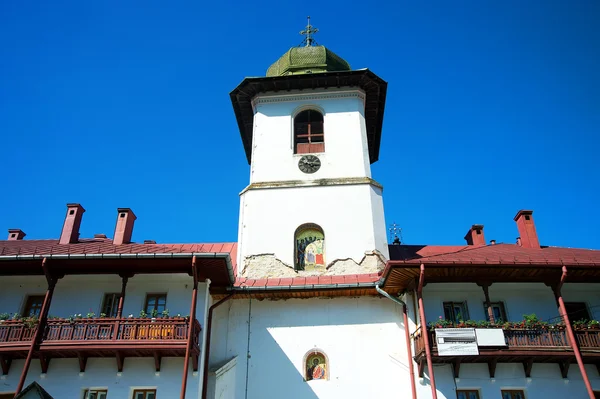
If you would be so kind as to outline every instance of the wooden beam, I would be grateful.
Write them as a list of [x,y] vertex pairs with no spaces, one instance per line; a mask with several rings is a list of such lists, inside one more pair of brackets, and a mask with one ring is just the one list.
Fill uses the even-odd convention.
[[40,354],[40,360],[41,370],[43,374],[47,373],[49,365],[51,358],[48,356],[42,354],[41,356]]
[[194,372],[198,371],[199,361],[199,357],[197,353],[193,353],[195,354],[192,354],[192,367]]
[[423,378],[424,375],[425,361],[424,359],[421,359],[418,364],[418,374],[420,378]]
[[571,363],[567,360],[563,360],[565,361],[560,361],[558,364],[561,372],[562,378],[566,379],[567,377],[568,379],[568,372],[570,364]]
[[85,372],[86,370],[87,360],[88,358],[80,353],[77,354],[78,358],[80,370],[80,372]]
[[531,377],[531,372],[533,363],[533,359],[531,358],[523,362],[523,366],[525,374],[526,377],[529,378]]
[[9,372],[12,361],[12,358],[7,356],[1,355],[0,356],[0,364],[2,371],[3,375],[7,375]]
[[116,356],[117,366],[118,372],[122,372],[124,365],[124,357],[122,353],[118,351],[116,352]]
[[489,361],[488,362],[488,366],[489,374],[490,378],[495,378],[495,374],[498,358],[493,358]]
[[459,378],[460,368],[461,362],[460,358],[456,359],[452,362],[452,369],[454,378]]
[[162,357],[157,353],[159,352],[154,352],[153,356],[154,354],[155,370],[156,372],[160,372],[161,367],[161,363]]

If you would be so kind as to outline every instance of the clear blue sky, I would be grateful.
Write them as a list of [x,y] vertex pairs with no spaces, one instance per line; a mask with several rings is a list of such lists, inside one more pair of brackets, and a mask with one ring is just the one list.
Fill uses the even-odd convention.
[[236,241],[240,191],[248,184],[249,172],[228,94],[246,76],[264,76],[267,67],[289,48],[300,43],[306,14],[320,30],[315,39],[348,60],[354,69],[369,68],[389,83],[380,159],[373,167],[373,177],[384,185],[385,218],[401,225],[406,244],[460,244],[471,223],[485,224],[485,238],[512,243],[518,234],[512,218],[520,208],[533,209],[541,244],[598,248],[599,205],[600,81],[600,3],[596,1],[489,1],[368,2],[356,7],[347,1],[307,2],[191,2],[143,1],[136,2],[44,1],[0,1],[0,157],[4,170],[0,192],[0,229],[21,228],[32,238],[58,238],[68,202],[79,202],[87,209],[81,231],[83,238],[99,233],[113,234],[117,207],[131,207],[138,216],[133,240],[155,239],[159,242]]

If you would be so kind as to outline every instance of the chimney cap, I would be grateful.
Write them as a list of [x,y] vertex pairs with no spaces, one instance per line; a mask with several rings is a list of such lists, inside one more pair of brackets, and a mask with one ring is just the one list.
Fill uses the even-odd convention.
[[67,208],[81,208],[84,212],[85,210],[81,204],[77,203],[67,203]]
[[101,233],[99,234],[94,234],[94,239],[105,239],[107,238],[106,234],[101,234]]
[[8,234],[8,240],[20,240],[26,236],[26,233],[20,229],[8,229],[9,236]]
[[144,240],[144,244],[156,244],[156,241],[154,240]]
[[131,208],[117,208],[118,213],[129,213],[135,219],[137,219],[137,217],[134,212],[133,212]]
[[519,210],[514,218],[514,221],[516,221],[522,216],[530,216],[534,213],[533,212],[532,210]]

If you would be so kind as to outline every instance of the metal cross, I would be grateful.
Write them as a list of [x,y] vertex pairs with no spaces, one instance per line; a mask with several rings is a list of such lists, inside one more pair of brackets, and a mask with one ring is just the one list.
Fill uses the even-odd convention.
[[307,47],[312,45],[314,40],[312,37],[312,34],[317,33],[318,29],[313,27],[310,23],[310,16],[307,17],[308,21],[306,28],[299,33],[302,35],[306,35],[305,41]]
[[391,240],[393,236],[393,244],[397,245],[401,243],[402,235],[402,228],[400,228],[394,221],[389,229],[390,235]]

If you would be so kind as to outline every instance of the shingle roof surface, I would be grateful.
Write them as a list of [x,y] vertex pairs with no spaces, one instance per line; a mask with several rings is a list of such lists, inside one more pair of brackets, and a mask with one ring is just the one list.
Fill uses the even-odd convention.
[[513,264],[517,263],[534,264],[575,265],[600,265],[600,250],[583,249],[559,247],[525,248],[515,244],[498,244],[483,246],[446,246],[390,245],[390,260],[408,263],[445,263],[468,264]]
[[118,245],[113,245],[112,240],[108,239],[81,239],[78,243],[68,244],[59,244],[59,240],[26,240],[0,241],[0,256],[23,255],[47,255],[70,254],[150,254],[187,253],[195,252],[200,253],[230,253],[234,251],[238,243],[208,243],[186,244],[145,244],[133,243]]

